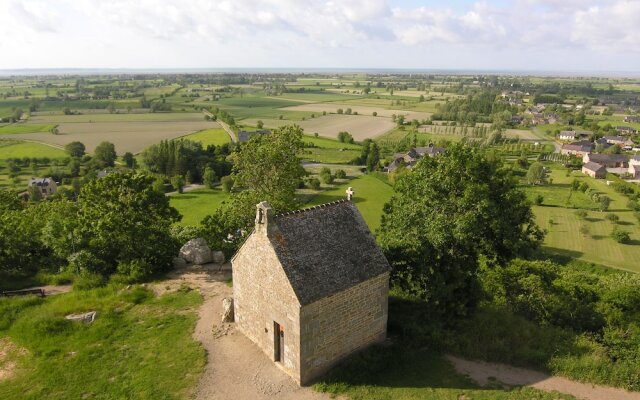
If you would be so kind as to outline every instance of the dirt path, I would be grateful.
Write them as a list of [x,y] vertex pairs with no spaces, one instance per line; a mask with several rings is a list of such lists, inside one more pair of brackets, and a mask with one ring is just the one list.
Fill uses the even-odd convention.
[[446,356],[459,373],[467,375],[483,386],[495,380],[509,386],[527,386],[546,391],[555,391],[566,394],[572,395],[579,399],[592,400],[640,400],[640,393],[629,392],[623,389],[577,382],[562,377],[552,376],[536,371],[514,367],[503,364],[478,361],[471,361],[452,356]]
[[199,289],[204,298],[204,303],[199,310],[199,318],[193,335],[195,339],[201,342],[207,353],[207,365],[196,390],[196,398],[203,400],[217,399],[252,400],[271,399],[276,396],[280,400],[323,400],[331,397],[315,392],[309,388],[301,388],[287,375],[276,367],[274,363],[255,345],[234,328],[234,324],[221,324],[222,299],[232,295],[232,288],[225,283],[232,275],[228,264],[222,267],[212,264],[204,267],[190,267],[173,273],[169,279],[154,286],[154,291],[159,294],[176,289],[185,284]]

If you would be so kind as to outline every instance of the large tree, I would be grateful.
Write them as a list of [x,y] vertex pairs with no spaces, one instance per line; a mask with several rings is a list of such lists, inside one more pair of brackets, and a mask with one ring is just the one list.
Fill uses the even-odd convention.
[[95,160],[99,163],[101,167],[113,167],[117,156],[114,144],[106,141],[102,141],[95,149],[94,152],[94,156]]
[[451,317],[466,314],[477,302],[479,295],[476,273],[481,260],[491,263],[502,263],[536,246],[542,238],[542,233],[536,224],[529,204],[507,169],[502,168],[500,162],[487,157],[480,148],[456,144],[448,148],[445,154],[432,158],[424,158],[407,174],[399,178],[394,187],[395,193],[385,206],[379,233],[379,241],[394,269],[393,281],[407,292],[424,299],[432,315]]
[[280,211],[296,207],[295,191],[305,172],[297,156],[303,146],[302,135],[302,129],[296,125],[288,125],[277,129],[268,135],[255,135],[234,154],[234,163],[233,172],[235,185],[253,193],[256,199],[268,200],[274,208]]
[[82,157],[85,153],[86,148],[84,144],[78,141],[74,141],[69,143],[65,146],[65,150],[69,153],[70,156],[75,157]]
[[230,200],[202,221],[202,232],[211,247],[222,250],[229,256],[235,251],[247,233],[255,214],[255,204],[266,199],[278,213],[294,209],[298,206],[295,197],[295,191],[305,173],[297,156],[303,145],[302,138],[302,129],[296,125],[280,127],[268,135],[256,135],[233,154],[234,162],[233,187],[240,189],[232,194]]
[[[116,271],[116,267],[142,262],[149,266],[149,271],[165,270],[171,266],[172,258],[178,251],[177,245],[170,235],[170,226],[180,219],[179,213],[169,205],[169,200],[165,195],[153,189],[154,177],[137,172],[116,173],[90,182],[83,187],[77,201],[77,225],[73,232],[76,247],[89,252],[97,261],[97,272],[108,274]],[[127,274],[131,271],[119,271]]]

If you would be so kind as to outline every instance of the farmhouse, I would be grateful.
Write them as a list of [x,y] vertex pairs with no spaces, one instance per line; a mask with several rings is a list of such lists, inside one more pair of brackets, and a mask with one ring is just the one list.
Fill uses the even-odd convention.
[[615,129],[622,135],[629,135],[636,134],[637,132],[637,130],[631,127],[627,126],[617,126]]
[[592,154],[585,154],[583,157],[583,163],[587,163],[592,162],[597,163],[607,168],[624,168],[628,167],[628,156],[621,154]]
[[385,169],[386,172],[391,172],[403,165],[409,168],[416,164],[419,160],[425,156],[433,157],[440,154],[444,153],[445,149],[441,147],[434,146],[433,144],[429,144],[429,146],[425,147],[419,147],[413,148],[406,153],[398,153],[394,155],[393,160]]
[[307,384],[324,373],[339,361],[354,352],[385,339],[388,310],[388,284],[390,267],[355,205],[349,199],[275,216],[268,202],[258,203],[254,230],[232,260],[235,321],[240,330],[300,384]]
[[625,116],[624,118],[624,122],[631,123],[640,123],[640,116]]
[[594,178],[605,178],[607,173],[606,169],[603,165],[593,162],[588,162],[583,165],[582,170],[584,174]]
[[594,150],[595,146],[592,142],[588,141],[580,141],[572,143],[563,145],[561,150],[561,154],[566,155],[574,155],[580,157],[584,156],[586,154],[590,153]]
[[577,133],[575,130],[567,131],[566,130],[560,132],[558,137],[560,141],[561,140],[567,141],[574,140],[576,139]]
[[603,139],[609,144],[621,146],[625,145],[627,141],[627,139],[621,136],[604,136]]
[[53,195],[57,190],[57,185],[55,181],[51,177],[47,178],[36,178],[32,177],[28,184],[29,188],[33,187],[37,187],[41,192],[43,197],[47,197]]

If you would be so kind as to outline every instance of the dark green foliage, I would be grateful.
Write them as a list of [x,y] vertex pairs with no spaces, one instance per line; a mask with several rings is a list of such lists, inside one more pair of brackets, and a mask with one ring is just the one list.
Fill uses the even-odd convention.
[[[303,145],[301,128],[296,125],[290,125],[276,129],[269,135],[255,135],[234,154],[234,164],[233,185],[245,189],[233,193],[230,200],[202,221],[202,232],[210,247],[224,251],[228,257],[233,254],[248,232],[255,215],[255,205],[261,201],[268,201],[276,212],[290,211],[298,206],[295,196],[295,190],[306,173],[300,164],[297,156]],[[227,184],[223,179],[223,186]]]
[[221,186],[224,192],[230,193],[232,189],[234,184],[234,179],[230,176],[225,176],[221,178]]
[[206,187],[211,189],[214,188],[217,178],[215,172],[211,167],[207,167],[204,172],[203,175],[203,183]]
[[345,179],[347,175],[346,176],[346,172],[342,169],[338,169],[335,173],[335,178],[338,179]]
[[518,189],[515,181],[498,161],[487,159],[484,152],[480,149],[457,144],[449,148],[446,153],[438,157],[422,159],[409,173],[399,178],[394,187],[395,193],[390,202],[385,205],[378,240],[393,268],[392,281],[408,293],[422,298],[434,317],[449,318],[467,314],[478,301],[480,293],[476,277],[480,258],[500,265],[517,255],[525,253],[538,245],[543,235],[535,223],[532,211],[523,192]]
[[207,167],[212,169],[217,176],[223,176],[228,175],[231,171],[231,164],[225,160],[229,153],[229,145],[217,146],[208,146],[205,150],[201,143],[184,139],[163,141],[146,149],[142,154],[145,165],[153,172],[159,173],[168,176],[180,175],[185,177],[189,172],[194,182],[202,180],[202,173]]
[[65,146],[65,150],[68,152],[71,157],[82,157],[85,153],[86,148],[84,144],[78,141],[73,141]]
[[162,271],[171,267],[172,257],[176,253],[178,245],[170,235],[170,227],[172,223],[179,220],[179,215],[176,210],[169,206],[169,198],[154,190],[152,186],[154,179],[150,176],[134,172],[128,172],[108,175],[101,179],[93,181],[83,187],[77,202],[78,210],[76,233],[78,237],[78,244],[104,263],[106,270],[95,272],[106,273],[114,273],[118,264],[144,261],[153,267],[154,271]]
[[326,184],[330,184],[333,183],[335,177],[332,175],[331,170],[327,167],[323,167],[319,175],[322,182]]
[[351,134],[345,131],[342,131],[338,133],[338,141],[342,142],[343,143],[347,143],[351,144],[354,143],[354,140]]
[[612,230],[611,235],[611,237],[617,242],[622,244],[626,244],[630,242],[630,233],[617,227],[616,227]]
[[113,167],[117,156],[114,144],[106,141],[101,143],[94,149],[94,156],[93,160],[95,160],[101,168],[106,167]]
[[132,168],[132,169],[136,167],[136,160],[131,152],[126,152],[123,156],[123,160],[125,164],[128,168]]

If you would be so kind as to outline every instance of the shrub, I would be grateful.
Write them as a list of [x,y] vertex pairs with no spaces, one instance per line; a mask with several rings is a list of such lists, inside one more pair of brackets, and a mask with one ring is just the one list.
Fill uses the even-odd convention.
[[576,211],[575,212],[574,214],[580,219],[584,219],[586,218],[588,214],[586,210],[581,209]]
[[617,242],[622,244],[626,244],[630,242],[630,236],[628,232],[620,229],[616,227],[616,228],[613,229],[611,233],[611,237]]
[[152,275],[153,269],[147,261],[143,260],[133,260],[126,262],[120,262],[117,266],[117,272],[129,278],[131,282],[141,281],[147,278]]
[[347,175],[346,176],[346,172],[342,169],[340,169],[336,171],[335,176],[338,179],[345,179]]
[[609,213],[604,217],[612,223],[615,224],[619,221],[619,216],[613,213]]
[[99,287],[104,286],[106,283],[104,276],[99,274],[93,273],[85,272],[76,277],[73,284],[73,290],[88,290]]
[[534,203],[537,205],[541,205],[543,203],[544,199],[545,198],[541,195],[539,194],[535,196]]
[[316,178],[313,178],[308,181],[309,186],[314,190],[319,190],[321,185],[321,184],[320,180]]
[[343,112],[344,112],[342,108],[338,108],[340,109],[337,109],[337,114],[343,114]]
[[221,178],[221,186],[223,190],[223,191],[228,193],[232,190],[234,182],[233,183],[233,178],[230,176],[225,176]]

